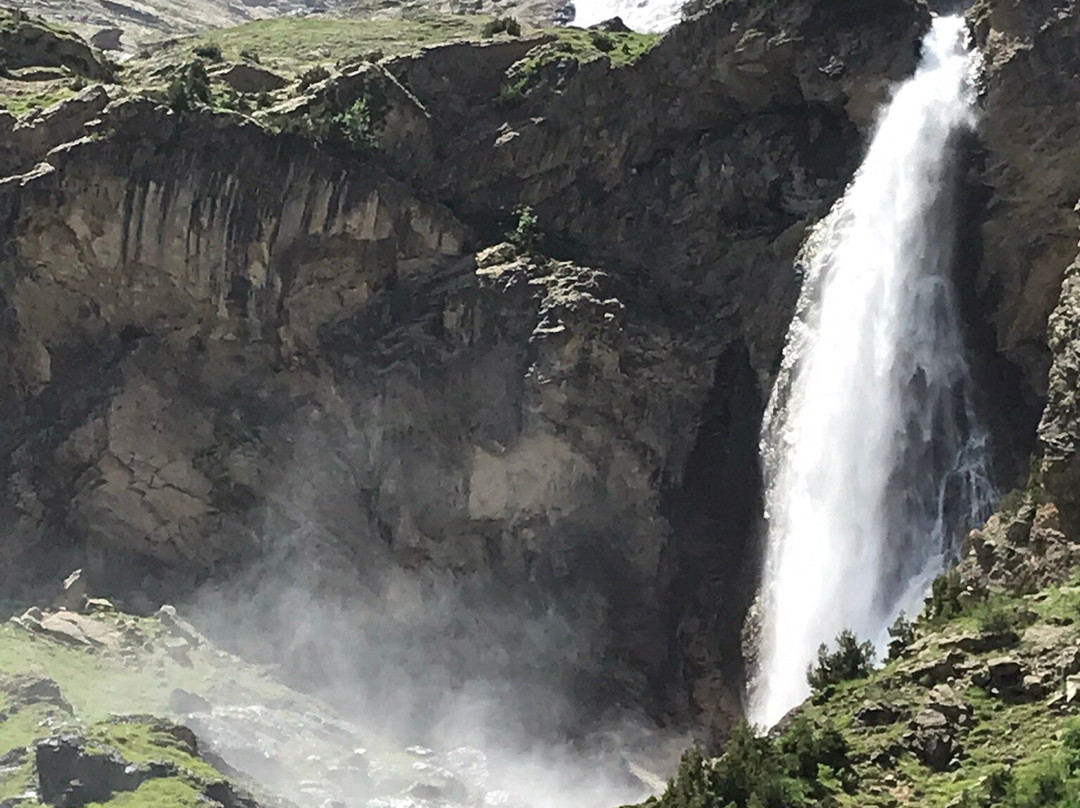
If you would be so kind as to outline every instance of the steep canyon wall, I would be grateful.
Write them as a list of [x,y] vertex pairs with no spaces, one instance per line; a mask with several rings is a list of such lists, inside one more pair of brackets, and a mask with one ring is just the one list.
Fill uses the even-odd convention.
[[[7,120],[0,212],[5,244],[0,272],[4,585],[25,589],[82,564],[102,591],[174,598],[208,581],[228,580],[260,558],[312,559],[326,587],[344,586],[390,567],[512,598],[526,616],[558,612],[580,642],[549,662],[596,704],[633,703],[722,732],[741,709],[740,629],[754,589],[760,492],[756,456],[757,426],[799,287],[794,258],[805,232],[843,192],[889,85],[911,72],[929,11],[908,0],[826,3],[724,3],[675,29],[636,64],[614,70],[604,61],[553,68],[514,106],[501,97],[505,71],[524,54],[517,43],[447,46],[353,70],[312,91],[308,106],[377,91],[387,106],[374,155],[350,156],[230,115],[171,112],[146,100],[113,97],[93,89],[32,125]],[[987,1],[972,12],[978,41],[988,55],[980,142],[972,149],[970,271],[975,280],[968,316],[989,379],[987,407],[1020,401],[1015,456],[1030,444],[1050,362],[1065,376],[1071,348],[1046,347],[1044,326],[1076,247],[1069,126],[1045,118],[1069,82],[1030,84],[1030,71],[1068,59],[1072,15]],[[551,259],[494,247],[517,204],[535,208]],[[487,644],[523,648],[521,631],[491,622],[470,629]],[[1071,408],[1051,383],[1047,425],[1072,435]]]

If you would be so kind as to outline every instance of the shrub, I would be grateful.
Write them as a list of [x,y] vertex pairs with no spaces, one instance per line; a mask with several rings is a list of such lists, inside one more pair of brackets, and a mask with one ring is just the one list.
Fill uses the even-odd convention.
[[214,62],[221,61],[223,57],[220,46],[215,43],[205,43],[194,48],[194,52],[197,57]]
[[540,237],[538,220],[533,209],[528,206],[521,206],[516,211],[518,217],[515,227],[506,234],[507,239],[521,250],[530,253],[535,247]]
[[317,83],[326,80],[331,76],[330,72],[325,66],[317,65],[307,70],[301,74],[298,81],[299,90],[305,90]]
[[805,780],[815,780],[818,776],[819,766],[825,765],[838,772],[851,770],[852,765],[849,756],[849,746],[843,734],[832,725],[817,727],[805,715],[799,715],[779,741],[779,748],[787,757],[786,767],[789,772]]
[[745,721],[736,726],[720,758],[709,761],[698,747],[692,748],[683,755],[677,773],[658,802],[660,808],[801,808],[814,805],[831,790],[823,781],[822,775],[832,771],[841,773],[841,780],[853,784],[855,774],[850,761],[848,745],[843,735],[832,726],[818,726],[804,716],[800,716],[777,741],[756,735]]
[[606,32],[598,30],[594,30],[589,32],[590,41],[596,49],[604,53],[608,53],[615,49],[616,44],[610,35]]
[[257,64],[262,64],[258,53],[249,49],[243,49],[239,55],[241,59]]
[[836,637],[836,650],[831,650],[824,643],[818,648],[817,664],[811,664],[807,670],[807,680],[814,691],[821,691],[828,687],[846,681],[868,677],[876,654],[870,641],[860,643],[852,631],[845,629]]
[[334,117],[333,121],[340,134],[349,146],[355,149],[362,150],[374,150],[378,145],[373,118],[370,107],[366,98],[362,97],[356,101],[344,112]]
[[1001,634],[1016,628],[1020,621],[1020,617],[1014,609],[1010,609],[1008,605],[997,603],[988,603],[982,608],[976,611],[976,616],[979,629],[985,633]]
[[522,29],[520,23],[515,19],[511,17],[498,17],[484,25],[481,32],[483,37],[491,37],[499,33],[505,33],[514,37],[519,37],[522,33]]
[[211,98],[210,85],[204,64],[199,60],[195,60],[184,68],[174,77],[167,90],[166,99],[169,106],[176,112],[182,112],[190,110],[199,104],[209,105]]
[[926,602],[926,615],[933,620],[948,620],[962,615],[964,610],[961,599],[964,589],[960,574],[957,570],[952,569],[936,578],[932,584],[930,597]]
[[915,623],[908,619],[905,613],[901,612],[888,630],[890,640],[888,644],[888,660],[895,660],[903,656],[904,652],[915,640]]
[[783,757],[768,738],[758,737],[744,721],[735,728],[722,756],[713,762],[705,759],[700,750],[695,748],[684,754],[677,773],[660,801],[662,808],[745,808],[749,806],[768,806],[772,808],[793,808],[804,805],[801,784],[785,772]]

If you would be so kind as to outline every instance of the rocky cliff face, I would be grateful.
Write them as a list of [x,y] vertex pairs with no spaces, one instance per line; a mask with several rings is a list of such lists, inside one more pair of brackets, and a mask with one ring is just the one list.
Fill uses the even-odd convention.
[[[274,111],[275,121],[349,107],[359,96],[379,100],[376,152],[360,154],[273,132],[243,116],[169,110],[122,89],[91,88],[61,107],[22,122],[4,118],[2,346],[5,584],[11,588],[83,563],[102,588],[155,593],[225,578],[258,559],[314,557],[335,586],[393,566],[487,593],[515,590],[527,614],[557,612],[584,642],[568,647],[557,664],[596,685],[600,703],[627,699],[722,730],[739,710],[739,629],[753,590],[760,488],[756,470],[756,428],[798,288],[792,263],[805,231],[844,189],[887,85],[911,70],[928,13],[916,3],[723,4],[680,26],[631,66],[536,56],[547,40],[450,45],[347,70]],[[987,381],[990,420],[1004,425],[1005,468],[1021,465],[1045,400],[1041,437],[1066,524],[1074,455],[1072,282],[1060,283],[1075,254],[1074,139],[1059,99],[1069,98],[1073,15],[986,0],[971,11],[976,40],[986,55],[983,114],[969,172],[970,229],[961,263],[971,336]],[[536,209],[548,259],[495,244],[522,203]],[[523,648],[513,629],[485,623],[472,631]]]
[[1006,419],[1030,433],[1036,412],[1042,412],[1038,435],[1047,487],[1063,508],[1062,516],[1070,534],[1076,532],[1076,437],[1080,432],[1075,411],[1077,298],[1074,278],[1078,220],[1075,207],[1080,191],[1074,167],[1080,157],[1074,136],[1076,88],[1070,78],[1078,65],[1075,42],[1079,21],[1072,9],[1050,4],[1017,4],[1006,2],[977,3],[969,14],[977,42],[985,56],[984,107],[979,129],[986,155],[982,179],[986,192],[982,228],[981,263],[975,286],[999,352],[1021,371],[1015,386],[1023,390],[1023,398],[1003,401]]
[[[224,576],[282,548],[320,558],[337,582],[386,565],[451,574],[485,591],[515,590],[537,615],[555,609],[584,642],[557,664],[601,683],[599,704],[624,697],[722,729],[739,710],[739,626],[753,589],[759,485],[755,471],[757,422],[798,285],[791,264],[805,228],[825,211],[849,178],[877,102],[890,82],[911,70],[927,11],[903,0],[873,4],[721,5],[675,31],[630,68],[556,59],[507,100],[505,74],[534,45],[446,46],[334,78],[292,109],[313,111],[331,94],[340,106],[376,89],[384,104],[375,155],[343,154],[229,115],[176,114],[151,102],[89,90],[60,110],[14,125],[0,204],[6,244],[2,289],[4,525],[7,587],[83,563],[99,588],[154,593]],[[534,205],[553,260],[478,248],[494,241],[517,204]]]

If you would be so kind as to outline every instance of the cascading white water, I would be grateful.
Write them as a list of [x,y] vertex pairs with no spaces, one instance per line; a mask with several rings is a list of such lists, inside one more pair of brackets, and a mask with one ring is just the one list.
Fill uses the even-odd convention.
[[805,673],[819,646],[847,628],[882,647],[890,624],[901,610],[917,611],[930,582],[955,552],[958,532],[985,517],[992,493],[986,471],[985,434],[974,419],[960,328],[949,277],[955,250],[955,137],[972,123],[972,59],[965,50],[962,17],[936,18],[923,43],[923,57],[915,75],[899,87],[880,120],[866,158],[845,195],[809,238],[800,259],[806,276],[779,374],[764,420],[761,448],[766,477],[768,541],[760,601],[762,620],[757,672],[751,682],[751,720],[769,727],[809,694]]
[[639,32],[660,33],[666,31],[676,24],[680,19],[683,0],[574,0],[575,14],[571,24],[578,27],[586,27],[597,24],[617,16],[631,29]]

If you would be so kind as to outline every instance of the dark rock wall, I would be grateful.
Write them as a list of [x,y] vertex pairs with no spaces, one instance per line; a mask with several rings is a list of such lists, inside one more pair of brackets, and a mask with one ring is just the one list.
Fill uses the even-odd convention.
[[[1077,340],[1075,335],[1078,300],[1074,281],[1079,219],[1075,207],[1080,196],[1080,146],[1076,137],[1080,22],[1073,6],[1050,2],[1018,3],[1008,0],[982,0],[969,11],[975,38],[985,61],[979,132],[986,157],[982,175],[986,196],[982,225],[982,259],[974,284],[975,304],[993,331],[1013,392],[994,401],[999,418],[1032,434],[1032,411],[1042,413],[1037,432],[1047,488],[1061,504],[1061,518],[1067,532],[1074,532],[1079,524],[1076,453],[1080,424],[1075,405]],[[1013,479],[1021,482],[1028,468],[1020,461]],[[1013,480],[1003,480],[1003,488],[1011,487]]]

